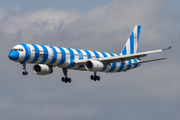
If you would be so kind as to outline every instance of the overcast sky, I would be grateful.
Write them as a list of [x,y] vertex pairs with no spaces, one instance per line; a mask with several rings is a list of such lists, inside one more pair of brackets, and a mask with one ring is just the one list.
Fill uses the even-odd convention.
[[[29,1],[21,0],[5,0],[0,2],[0,53],[1,57],[0,68],[0,119],[3,120],[68,120],[117,120],[121,119],[128,120],[167,120],[171,119],[176,120],[180,119],[180,64],[180,51],[179,47],[180,43],[180,17],[179,0],[138,0],[134,1],[130,0],[68,0],[33,0]],[[138,50],[139,52],[163,48],[169,46],[174,35],[175,37],[174,44],[172,49],[159,53],[148,55],[144,60],[165,57],[169,58],[167,60],[142,64],[139,68],[125,72],[117,73],[98,73],[101,78],[101,82],[95,82],[90,80],[90,76],[93,72],[86,72],[70,70],[67,75],[72,78],[72,83],[66,84],[61,82],[61,77],[63,76],[62,69],[55,67],[52,75],[43,76],[39,76],[33,73],[33,64],[28,64],[27,69],[30,75],[26,76],[22,76],[22,65],[8,59],[8,54],[11,48],[17,44],[27,43],[60,46],[116,53],[120,53],[128,37],[136,24],[142,25]]]

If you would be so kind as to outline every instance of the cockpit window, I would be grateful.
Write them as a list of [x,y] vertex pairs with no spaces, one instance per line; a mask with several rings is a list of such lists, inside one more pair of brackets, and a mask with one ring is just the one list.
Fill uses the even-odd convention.
[[23,51],[23,49],[11,49],[11,51]]

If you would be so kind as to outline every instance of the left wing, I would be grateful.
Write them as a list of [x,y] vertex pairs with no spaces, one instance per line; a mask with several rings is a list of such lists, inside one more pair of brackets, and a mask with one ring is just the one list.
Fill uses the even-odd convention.
[[[147,54],[161,52],[165,50],[167,50],[171,48],[172,48],[173,40],[171,44],[168,48],[161,49],[150,51],[144,52],[133,54],[118,56],[112,57],[98,58],[93,60],[95,60],[99,61],[103,63],[108,64],[115,62],[121,62],[126,63],[123,61],[134,59],[140,59],[141,57],[145,57]],[[85,60],[75,60],[73,61],[74,63],[79,65],[84,64],[87,60],[87,59]],[[161,58],[159,59],[149,60],[149,62],[152,61],[161,60],[166,58]],[[143,63],[142,61],[141,63]]]

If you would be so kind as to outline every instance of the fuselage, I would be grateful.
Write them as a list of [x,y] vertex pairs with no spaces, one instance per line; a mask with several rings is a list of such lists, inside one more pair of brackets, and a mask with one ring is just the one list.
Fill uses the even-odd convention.
[[97,72],[103,72],[110,73],[126,71],[132,69],[133,69],[141,65],[141,63],[144,63],[156,61],[167,59],[167,58],[152,59],[150,60],[140,61],[141,58],[147,56],[148,54],[160,52],[172,48],[173,40],[171,44],[168,48],[142,52],[137,53],[137,50],[138,46],[141,27],[140,25],[136,25],[133,30],[128,39],[120,54],[109,53],[103,52],[94,51],[78,49],[69,48],[52,46],[43,45],[29,44],[20,44],[13,47],[9,53],[9,58],[14,61],[16,62],[20,62],[23,66],[23,70],[22,74],[24,75],[28,75],[28,71],[26,69],[26,63],[29,63],[34,64],[33,69],[34,73],[38,75],[47,75],[53,73],[53,67],[57,66],[62,69],[64,76],[61,80],[66,83],[70,83],[72,79],[68,77],[68,69],[78,70],[89,71],[94,72],[94,74],[90,76],[90,79],[95,81],[99,81],[101,77],[97,75]]
[[[15,46],[14,46],[9,53],[9,58],[14,61],[23,63],[44,64],[54,67],[55,66],[57,66],[61,68],[73,69],[80,70],[86,70],[84,66],[85,65],[78,65],[74,64],[73,60],[81,60],[92,59],[96,60],[99,58],[112,57],[116,56],[120,56],[120,54],[109,53],[103,52],[94,51],[77,49],[60,47],[50,46],[41,45],[29,44],[20,44]],[[99,72],[119,72],[129,70],[137,67],[141,64],[137,64],[133,65],[132,63],[138,62],[138,60],[136,59],[133,59],[125,61],[125,63],[119,62],[115,62],[105,66],[105,68]]]

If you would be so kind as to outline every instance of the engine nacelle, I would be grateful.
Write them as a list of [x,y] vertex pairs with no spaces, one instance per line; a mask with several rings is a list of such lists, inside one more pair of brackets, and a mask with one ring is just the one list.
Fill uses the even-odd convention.
[[36,64],[38,65],[34,65],[33,69],[35,74],[40,75],[44,75],[51,74],[53,71],[52,67],[49,66],[44,64]]
[[100,71],[104,69],[104,64],[102,62],[94,60],[87,60],[85,64],[85,68],[90,71]]

